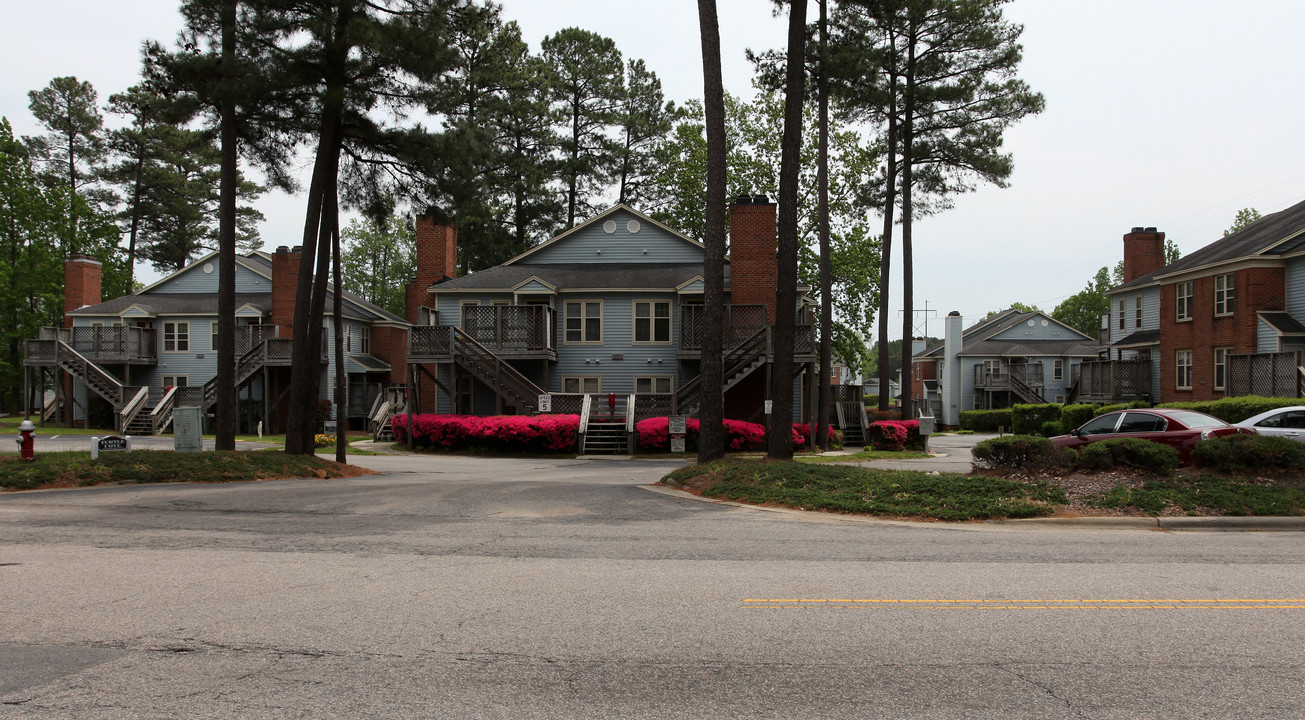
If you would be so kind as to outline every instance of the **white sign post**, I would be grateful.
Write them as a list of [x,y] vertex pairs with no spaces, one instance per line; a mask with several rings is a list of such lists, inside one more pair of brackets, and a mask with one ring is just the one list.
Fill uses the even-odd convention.
[[684,453],[686,448],[687,418],[684,416],[668,416],[668,433],[670,437],[670,445],[672,453]]
[[98,459],[100,452],[119,451],[130,452],[131,448],[131,436],[111,436],[101,437],[91,437],[91,452],[92,459]]
[[543,413],[547,413],[551,412],[551,395],[547,394],[539,394],[537,404],[538,412]]

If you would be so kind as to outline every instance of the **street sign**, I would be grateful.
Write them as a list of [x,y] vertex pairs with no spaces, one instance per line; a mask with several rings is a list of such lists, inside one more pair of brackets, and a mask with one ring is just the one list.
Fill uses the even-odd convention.
[[773,405],[773,400],[764,400],[764,414],[768,415],[772,413]]
[[106,436],[104,437],[91,437],[92,442],[91,451],[92,459],[98,459],[99,453],[104,452],[127,451],[131,450],[130,436]]
[[686,434],[687,430],[687,425],[686,416],[668,416],[668,433],[673,436]]
[[672,437],[670,442],[671,446],[671,451],[674,453],[682,453],[686,452],[686,443],[685,438],[681,436],[682,437]]
[[538,412],[543,413],[547,413],[551,412],[551,395],[547,394],[539,394],[537,404]]

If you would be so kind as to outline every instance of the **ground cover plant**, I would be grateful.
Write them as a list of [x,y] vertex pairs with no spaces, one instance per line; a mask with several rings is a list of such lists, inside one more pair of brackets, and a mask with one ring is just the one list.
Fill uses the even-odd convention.
[[666,477],[665,482],[687,488],[704,496],[756,504],[772,504],[812,510],[903,517],[934,518],[951,521],[1031,517],[1053,513],[1055,504],[1066,502],[1063,488],[1044,482],[1030,482],[948,473],[877,470],[838,465],[818,465],[786,461],[733,459],[677,470]]
[[337,463],[310,455],[288,455],[275,451],[240,452],[234,451],[189,453],[155,450],[137,450],[130,452],[105,453],[93,461],[89,452],[43,452],[31,461],[22,461],[17,454],[0,454],[0,487],[8,489],[26,489],[85,486],[108,483],[223,482],[299,477],[350,477],[368,473],[363,469]]
[[1288,516],[1305,514],[1305,489],[1299,482],[1287,484],[1265,480],[1232,478],[1203,473],[1195,477],[1146,480],[1136,487],[1117,485],[1092,501],[1093,506],[1101,508],[1122,509],[1135,508],[1153,515],[1157,515],[1176,509],[1187,515],[1268,516]]

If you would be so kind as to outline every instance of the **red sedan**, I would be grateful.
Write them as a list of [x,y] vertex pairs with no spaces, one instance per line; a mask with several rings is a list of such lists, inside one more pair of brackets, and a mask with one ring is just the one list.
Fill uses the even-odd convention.
[[1178,451],[1183,464],[1191,464],[1191,450],[1201,440],[1233,434],[1256,434],[1253,429],[1236,427],[1204,413],[1179,409],[1154,408],[1110,412],[1094,418],[1069,434],[1052,438],[1053,443],[1058,447],[1078,448],[1093,442],[1112,439],[1137,438],[1169,445]]

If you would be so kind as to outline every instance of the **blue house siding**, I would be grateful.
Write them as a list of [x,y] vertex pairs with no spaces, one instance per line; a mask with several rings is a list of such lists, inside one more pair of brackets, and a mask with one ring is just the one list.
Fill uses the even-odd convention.
[[[212,258],[195,264],[151,288],[148,292],[173,293],[217,293],[220,262],[216,256]],[[237,263],[236,272],[236,293],[267,293],[272,291],[271,280]],[[204,268],[211,265],[212,272],[205,272]]]
[[[604,228],[607,221],[601,221],[580,228],[553,244],[545,246],[515,262],[518,264],[579,263],[597,262],[610,263],[694,263],[702,261],[703,253],[701,246],[674,235],[623,210],[618,210],[607,217],[615,226],[614,232],[608,234]],[[639,223],[638,233],[630,233],[628,227],[631,221]]]
[[1285,274],[1285,310],[1298,318],[1305,318],[1305,258],[1293,258],[1286,263]]
[[1264,353],[1278,352],[1279,348],[1279,337],[1275,330],[1267,323],[1263,319],[1257,318],[1257,352]]

